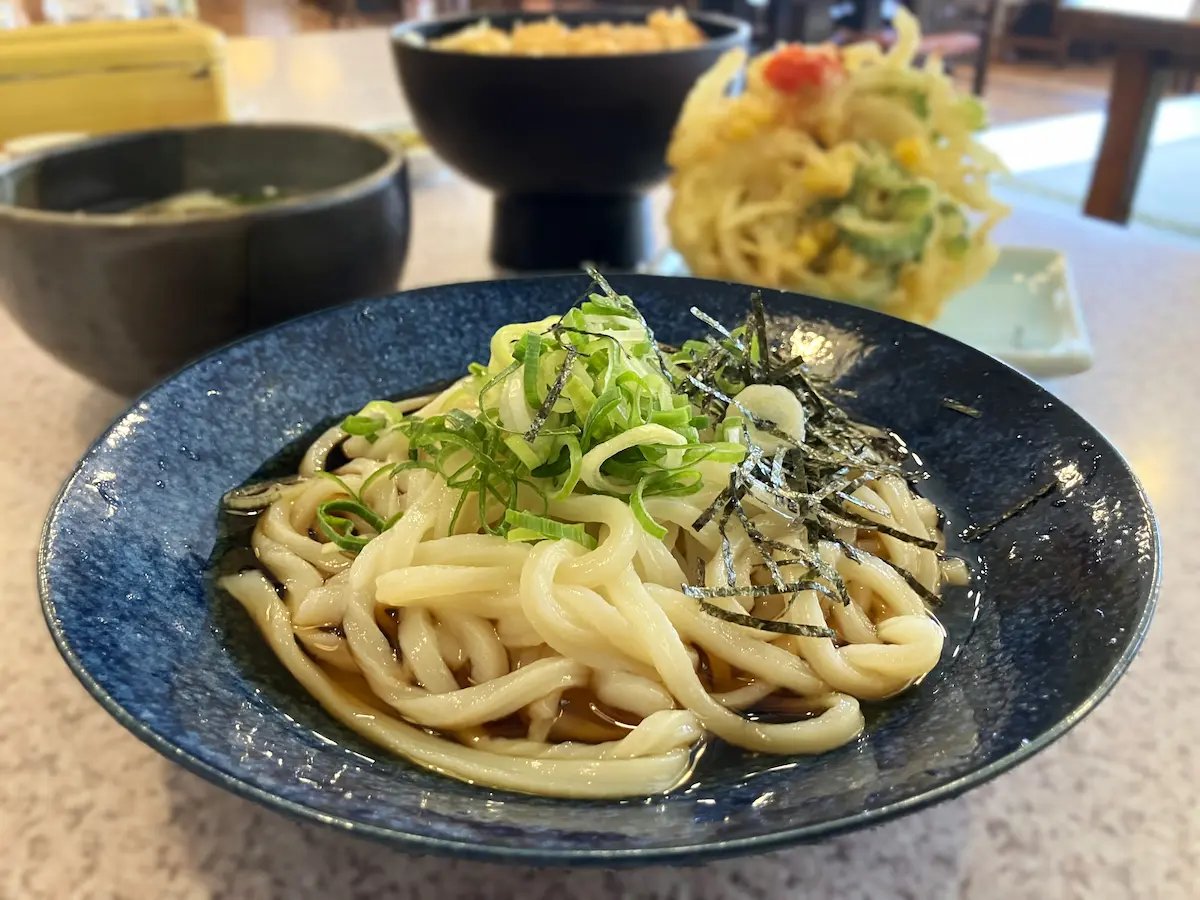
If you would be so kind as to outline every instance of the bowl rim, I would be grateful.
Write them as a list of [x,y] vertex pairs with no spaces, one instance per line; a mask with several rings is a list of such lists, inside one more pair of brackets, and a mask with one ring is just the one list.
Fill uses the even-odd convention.
[[[477,861],[544,866],[623,867],[691,864],[744,855],[766,853],[878,825],[954,798],[1020,765],[1055,743],[1090,714],[1124,676],[1144,643],[1160,596],[1163,573],[1161,529],[1146,490],[1125,456],[1101,430],[1077,413],[1099,440],[1098,449],[1113,455],[1127,473],[1149,517],[1152,545],[1153,570],[1140,617],[1128,633],[1124,650],[1094,689],[1073,709],[1037,737],[984,766],[971,770],[944,784],[903,799],[827,821],[795,826],[768,834],[649,849],[561,849],[547,853],[535,847],[496,847],[467,841],[421,835],[332,814],[284,798],[216,767],[174,744],[120,704],[86,668],[70,644],[58,618],[48,578],[52,535],[66,496],[92,458],[103,449],[113,428],[169,383],[231,349],[302,322],[325,315],[352,314],[367,306],[409,294],[441,289],[465,290],[496,286],[496,280],[480,280],[403,290],[384,298],[369,298],[314,312],[240,338],[204,355],[140,394],[88,447],[54,497],[41,531],[37,557],[37,582],[40,608],[57,649],[72,672],[94,699],[134,736],[169,759],[225,790],[301,821],[322,824],[406,851]],[[1052,397],[1044,387],[1003,360],[990,357],[999,367],[1006,368],[1038,391]],[[710,280],[629,273],[621,276],[652,280],[689,281],[702,288]],[[862,315],[887,319],[927,331],[933,330],[868,308],[855,307]],[[840,307],[845,304],[797,293],[796,301]],[[576,275],[559,273],[528,276],[507,280],[575,279]],[[934,332],[941,339],[983,356],[988,355],[950,336]]]
[[0,218],[18,222],[132,230],[167,228],[211,227],[213,223],[222,221],[271,219],[300,211],[318,210],[368,195],[380,185],[390,182],[407,167],[407,154],[403,147],[369,131],[321,123],[284,122],[238,122],[210,123],[97,135],[7,159],[0,158],[0,180],[52,159],[58,159],[108,145],[121,145],[155,136],[184,135],[218,131],[301,132],[323,133],[376,148],[385,155],[382,164],[360,176],[332,187],[304,193],[259,206],[216,209],[196,215],[157,218],[128,213],[105,214],[39,209],[0,201]]
[[507,21],[541,21],[555,17],[569,24],[573,16],[584,15],[586,21],[643,21],[650,13],[667,8],[659,6],[620,5],[591,7],[586,9],[530,12],[519,10],[483,10],[445,15],[430,19],[401,22],[389,29],[389,36],[394,49],[456,59],[488,60],[490,65],[504,59],[509,65],[516,61],[531,61],[536,65],[560,65],[568,61],[587,61],[593,64],[612,64],[599,62],[635,59],[670,58],[713,47],[728,50],[748,42],[752,33],[750,24],[744,20],[718,12],[685,10],[688,20],[724,27],[728,32],[712,36],[696,45],[658,50],[610,54],[549,55],[541,56],[506,54],[489,55],[460,50],[443,50],[406,39],[410,35],[423,35],[426,30],[446,25],[467,26],[486,19],[503,19]]

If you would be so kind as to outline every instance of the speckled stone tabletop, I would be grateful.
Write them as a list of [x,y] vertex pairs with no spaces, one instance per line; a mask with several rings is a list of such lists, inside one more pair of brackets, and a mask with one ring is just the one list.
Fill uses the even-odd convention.
[[[1141,655],[1107,701],[1061,742],[1008,775],[961,798],[870,831],[759,858],[722,862],[699,868],[606,872],[513,868],[409,856],[321,828],[297,824],[213,787],[141,745],[93,702],[59,659],[43,623],[36,597],[34,557],[43,515],[75,459],[124,405],[38,351],[0,312],[0,494],[7,502],[0,524],[0,870],[0,900],[99,898],[209,898],[313,900],[407,898],[522,898],[733,900],[737,898],[969,898],[975,900],[1030,898],[1192,898],[1200,896],[1200,781],[1196,760],[1200,731],[1200,627],[1194,578],[1200,574],[1200,525],[1191,496],[1196,469],[1191,457],[1200,418],[1200,251],[1063,214],[1021,206],[1002,230],[1006,242],[1057,247],[1067,252],[1095,344],[1097,363],[1089,373],[1050,384],[1054,391],[1099,426],[1129,458],[1155,504],[1163,529],[1165,574],[1159,611]],[[406,286],[486,277],[487,197],[451,176],[415,190],[415,233]],[[392,93],[374,106],[384,119],[396,101]]]

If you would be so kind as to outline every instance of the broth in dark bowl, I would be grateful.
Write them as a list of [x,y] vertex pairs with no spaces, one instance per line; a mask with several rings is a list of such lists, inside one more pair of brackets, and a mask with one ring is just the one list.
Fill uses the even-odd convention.
[[[403,151],[366,134],[322,126],[238,124],[122,134],[76,143],[0,164],[0,299],[31,338],[66,364],[116,393],[135,394],[205,352],[254,330],[337,303],[394,291],[407,255],[410,217],[407,170]],[[247,203],[198,215],[139,215],[136,210],[199,190],[220,197],[254,198],[270,187],[277,192],[267,203]]]

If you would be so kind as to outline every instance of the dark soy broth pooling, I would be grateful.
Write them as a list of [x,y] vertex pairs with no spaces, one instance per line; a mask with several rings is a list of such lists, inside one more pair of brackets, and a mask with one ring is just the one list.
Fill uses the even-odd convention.
[[[237,602],[215,586],[218,578],[255,568],[271,576],[260,564],[249,543],[261,511],[233,512],[218,503],[216,541],[206,567],[206,592],[209,597],[210,626],[222,639],[224,644],[247,671],[261,672],[269,683],[264,685],[289,713],[317,731],[337,730],[344,738],[343,743],[364,749],[374,747],[332,720],[296,683],[272,654],[264,652],[263,641],[250,619]],[[324,419],[285,444],[250,475],[239,488],[293,478],[307,450],[320,435],[340,422],[355,409]],[[454,382],[440,381],[423,388],[390,398],[395,402],[440,392]],[[339,447],[330,456],[330,463],[334,468],[345,461]]]

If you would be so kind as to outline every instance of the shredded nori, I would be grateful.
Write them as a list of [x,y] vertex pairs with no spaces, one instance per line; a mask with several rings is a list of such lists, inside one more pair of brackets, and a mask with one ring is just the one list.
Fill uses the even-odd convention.
[[927,588],[910,572],[906,569],[893,563],[889,560],[883,560],[887,565],[899,574],[914,591],[928,606],[938,606],[941,601],[940,597]]
[[910,534],[901,530],[863,518],[854,513],[836,507],[831,504],[827,503],[824,509],[818,512],[819,516],[841,527],[851,527],[864,531],[876,531],[906,542],[923,549],[938,550],[938,545],[936,541]]
[[[671,357],[678,371],[671,383],[715,422],[736,414],[760,431],[779,437],[787,444],[768,459],[746,436],[747,454],[743,462],[732,469],[729,483],[691,525],[697,532],[717,522],[726,587],[683,586],[684,593],[698,601],[705,612],[727,621],[772,632],[834,638],[833,630],[730,612],[707,601],[716,597],[787,597],[789,606],[797,593],[810,590],[847,605],[851,599],[841,576],[814,551],[817,541],[832,541],[851,559],[862,563],[867,554],[840,537],[841,529],[883,534],[941,554],[937,541],[868,519],[861,513],[889,514],[853,494],[860,488],[889,474],[904,477],[911,485],[918,474],[911,471],[909,451],[895,434],[856,423],[833,397],[853,397],[810,369],[802,355],[786,358],[770,343],[761,295],[753,294],[750,314],[740,327],[730,330],[695,307],[690,311],[720,336],[689,342]],[[786,386],[802,403],[806,426],[805,439],[799,442],[741,406],[735,396],[751,383]],[[771,539],[756,528],[742,505],[746,496],[775,511],[805,531],[812,551]],[[735,518],[762,560],[756,568],[770,574],[770,585],[737,585],[728,528]],[[927,604],[934,605],[938,598],[908,571],[884,559]],[[787,581],[780,570],[786,566],[804,566],[801,580]],[[969,415],[978,411],[957,403],[953,408]],[[703,568],[697,582],[704,585]]]
[[[690,308],[691,314],[731,341],[738,350],[744,353],[745,348],[740,339],[735,337],[718,322],[694,306]],[[709,339],[713,345],[719,347],[715,340]]]
[[567,346],[565,358],[555,381],[533,419],[532,423],[525,435],[525,441],[532,443],[537,437],[562,393],[571,374],[578,352],[574,346]]
[[753,333],[758,353],[757,363],[762,368],[761,377],[763,381],[767,381],[771,378],[770,353],[770,345],[766,327],[766,317],[765,310],[760,292],[754,291],[751,295],[751,320],[753,327]]
[[716,588],[698,587],[686,584],[682,591],[688,596],[697,599],[744,597],[759,599],[770,596],[793,594],[810,590],[828,593],[828,588],[813,581],[800,581],[796,582],[766,585],[721,587]]
[[948,397],[941,400],[941,405],[945,408],[973,418],[982,418],[982,412],[975,408]]
[[245,514],[260,511],[270,506],[280,495],[282,488],[299,480],[297,476],[293,476],[245,485],[229,491],[221,497],[220,506],[224,511],[237,514]]
[[614,301],[619,308],[633,315],[644,330],[651,349],[659,365],[661,372],[668,383],[672,383],[672,377],[662,349],[659,344],[652,329],[639,310],[628,298],[618,295],[603,276],[594,267],[588,266],[586,270],[596,286],[600,288],[610,300]]
[[701,609],[708,614],[728,622],[753,628],[763,631],[809,637],[835,639],[837,633],[828,627],[763,619],[746,614],[734,613],[700,598],[698,602]]
[[962,534],[962,539],[969,543],[977,541],[998,528],[1009,520],[1023,513],[1036,503],[1056,490],[1059,485],[1057,480],[1053,480],[1038,488],[1034,493],[1017,504],[991,522],[981,525],[973,525],[964,530]]

